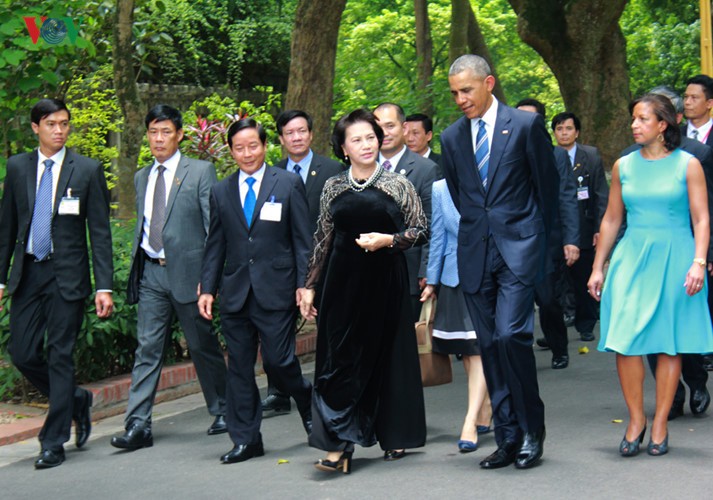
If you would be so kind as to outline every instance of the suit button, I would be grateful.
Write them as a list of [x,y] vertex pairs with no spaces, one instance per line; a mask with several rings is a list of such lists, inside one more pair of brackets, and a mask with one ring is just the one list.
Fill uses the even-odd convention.
[[249,262],[249,264],[252,264],[250,265],[254,264],[254,259],[250,259]]
[[253,238],[251,237],[249,237],[249,242],[253,242]]
[[481,239],[482,241],[486,241],[487,240],[487,236],[482,236]]
[[487,212],[491,211],[491,208],[489,207],[485,207],[485,211]]

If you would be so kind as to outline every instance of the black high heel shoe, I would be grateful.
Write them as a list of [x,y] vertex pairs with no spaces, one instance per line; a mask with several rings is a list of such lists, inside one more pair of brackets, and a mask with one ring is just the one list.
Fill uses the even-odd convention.
[[619,447],[619,452],[621,456],[627,457],[631,457],[635,456],[639,453],[640,445],[643,441],[646,430],[646,425],[639,436],[632,442],[626,440],[626,433]]
[[649,442],[647,448],[647,453],[652,456],[658,456],[666,454],[668,451],[668,432],[665,438],[662,443],[658,444],[654,443],[652,438]]
[[351,470],[351,462],[353,451],[343,451],[340,457],[337,461],[332,461],[325,459],[320,459],[314,464],[316,469],[328,472],[336,472],[340,470],[345,474],[350,474]]

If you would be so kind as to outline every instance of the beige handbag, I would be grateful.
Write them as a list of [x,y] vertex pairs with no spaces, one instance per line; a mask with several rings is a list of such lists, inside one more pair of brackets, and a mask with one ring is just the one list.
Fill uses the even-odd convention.
[[446,384],[452,382],[452,370],[450,356],[443,354],[432,352],[433,319],[435,311],[435,299],[429,298],[422,306],[419,320],[415,325],[421,373],[422,386],[427,387]]

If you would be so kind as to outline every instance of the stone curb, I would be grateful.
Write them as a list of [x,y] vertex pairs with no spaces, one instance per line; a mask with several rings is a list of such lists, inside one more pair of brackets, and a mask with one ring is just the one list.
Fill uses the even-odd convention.
[[[126,408],[131,381],[131,374],[126,374],[81,386],[93,393],[92,420],[95,421],[123,413]],[[191,360],[173,365],[163,367],[161,374],[155,403],[173,400],[201,391],[194,366]],[[34,438],[38,435],[45,418],[44,413],[25,417],[6,424],[0,424],[0,446],[6,445]],[[308,362],[313,360],[316,347],[316,332],[312,331],[299,334],[296,339],[296,352],[301,362]],[[262,364],[259,356],[256,366],[256,375],[262,374]]]

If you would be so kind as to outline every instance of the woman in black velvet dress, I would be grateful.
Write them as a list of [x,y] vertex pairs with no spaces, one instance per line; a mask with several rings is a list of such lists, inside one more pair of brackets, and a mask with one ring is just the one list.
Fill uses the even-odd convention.
[[[328,180],[322,194],[320,215],[305,293],[300,298],[301,313],[307,318],[318,316],[318,336],[313,401],[313,429],[309,439],[310,445],[328,452],[327,457],[314,464],[319,470],[348,472],[354,444],[372,446],[378,442],[385,452],[384,460],[393,460],[403,457],[406,449],[424,446],[426,433],[423,395],[414,326],[412,322],[406,263],[402,250],[427,242],[427,221],[417,193],[406,177],[383,170],[376,162],[384,133],[370,111],[356,110],[340,119],[335,127],[331,141],[336,155],[351,166],[349,170]],[[317,309],[314,305],[314,288],[318,282],[321,288],[321,301]]]

